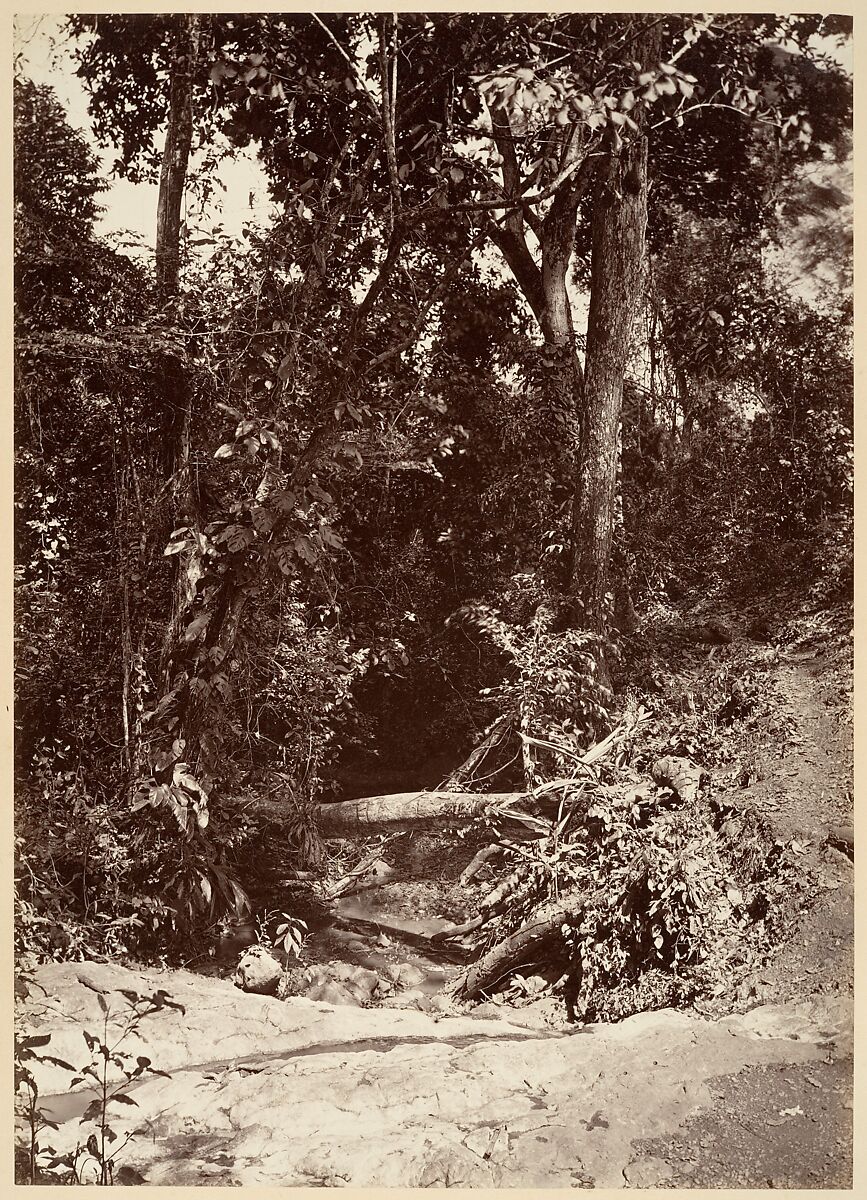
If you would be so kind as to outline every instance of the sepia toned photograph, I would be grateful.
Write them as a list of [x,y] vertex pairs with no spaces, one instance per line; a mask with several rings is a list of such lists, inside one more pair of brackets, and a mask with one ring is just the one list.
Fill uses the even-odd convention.
[[19,1185],[549,1189],[852,1189],[854,1013],[853,600],[853,19],[824,13],[505,11],[19,14],[13,34],[14,304],[14,1181]]

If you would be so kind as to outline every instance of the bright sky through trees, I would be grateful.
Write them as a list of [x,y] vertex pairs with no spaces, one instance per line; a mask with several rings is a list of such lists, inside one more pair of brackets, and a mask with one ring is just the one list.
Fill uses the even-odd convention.
[[[64,30],[65,16],[44,15],[17,17],[15,25],[15,52],[23,73],[36,83],[52,86],[65,110],[70,124],[92,137],[86,90],[76,76],[67,35]],[[228,232],[238,234],[244,222],[268,223],[272,207],[265,188],[265,176],[253,152],[236,149],[219,166],[218,177],[226,190],[216,189],[206,214],[207,225],[222,222]],[[109,173],[115,149],[98,147],[108,188],[101,198],[103,212],[97,224],[97,233],[114,234],[130,231],[149,254],[154,248],[158,184],[138,183],[111,177]],[[190,211],[187,218],[197,220]]]
[[[71,124],[91,135],[91,123],[87,109],[87,95],[76,75],[64,27],[65,17],[51,14],[28,15],[15,18],[15,51],[24,73],[36,83],[46,83],[55,90]],[[220,166],[218,174],[225,191],[217,189],[206,215],[209,222],[221,221],[229,233],[240,233],[243,223],[251,221],[267,223],[273,210],[266,193],[264,173],[251,150],[235,150]],[[100,149],[109,186],[101,199],[104,210],[97,226],[97,232],[106,234],[130,231],[150,251],[154,244],[157,185],[112,178],[108,174],[113,151]],[[851,40],[841,44],[834,38],[814,38],[816,46],[839,61],[850,73],[853,68],[853,49]]]

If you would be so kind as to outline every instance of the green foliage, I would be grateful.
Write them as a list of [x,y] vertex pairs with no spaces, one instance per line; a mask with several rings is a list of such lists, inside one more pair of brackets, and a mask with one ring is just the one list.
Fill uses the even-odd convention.
[[650,346],[654,367],[649,391],[632,398],[624,417],[624,506],[628,553],[635,581],[651,596],[672,576],[689,584],[713,572],[723,578],[742,571],[745,588],[759,571],[764,581],[791,571],[800,562],[804,574],[827,567],[838,584],[828,583],[828,594],[847,585],[845,545],[852,504],[852,375],[851,322],[846,291],[828,292],[819,308],[785,292],[761,265],[759,244],[743,241],[731,223],[701,221],[680,215],[676,234],[655,261]]
[[[120,143],[117,171],[132,180],[155,179],[179,34],[194,21],[199,50],[191,67],[197,137],[212,148],[194,188],[205,195],[219,154],[255,143],[282,213],[267,232],[248,223],[237,241],[212,228],[187,230],[182,294],[170,313],[158,308],[149,276],[92,236],[100,190],[93,155],[46,90],[16,81],[17,758],[20,775],[32,777],[18,845],[21,945],[55,957],[91,951],[153,953],[246,906],[263,826],[232,802],[266,787],[285,801],[286,853],[303,866],[322,862],[312,812],[354,755],[399,770],[437,753],[456,762],[497,710],[523,735],[521,767],[530,783],[562,775],[611,720],[610,653],[569,608],[573,487],[581,452],[576,330],[564,346],[547,342],[536,260],[507,252],[532,227],[550,265],[557,214],[576,188],[563,262],[583,260],[596,193],[592,165],[652,124],[650,233],[656,254],[654,365],[643,417],[624,429],[625,562],[645,598],[674,574],[693,580],[794,538],[813,548],[828,589],[845,585],[851,478],[851,384],[845,310],[819,318],[776,296],[763,279],[759,235],[780,230],[764,199],[807,162],[844,151],[849,81],[808,49],[816,18],[668,16],[658,23],[659,51],[644,71],[627,51],[648,32],[641,18],[612,14],[342,14],[71,17],[97,135]],[[383,120],[380,48],[399,59],[394,137]],[[70,893],[65,874],[86,877],[83,896]],[[503,189],[522,193],[501,219]],[[493,123],[510,123],[508,144],[498,144]],[[506,277],[492,265],[491,246],[505,255]]]
[[14,162],[16,262],[15,281],[16,332],[19,337],[29,330],[42,332],[69,327],[96,332],[120,317],[141,312],[143,276],[129,260],[93,239],[93,225],[101,210],[96,199],[107,187],[98,175],[98,162],[83,134],[71,128],[51,88],[16,75],[14,82]]
[[562,927],[558,960],[566,973],[569,1002],[580,1020],[616,1020],[642,1010],[715,994],[725,982],[730,964],[748,954],[745,943],[764,947],[773,927],[767,879],[779,869],[780,847],[760,822],[722,823],[704,795],[686,803],[668,789],[624,788],[592,782],[573,782],[564,794],[566,811],[540,840],[506,845],[506,865],[514,867],[480,903],[481,909],[504,913],[486,932],[488,945],[524,924],[536,905],[573,896],[579,917]]
[[[257,917],[257,938],[258,944],[281,949],[286,954],[300,959],[308,931],[307,923],[299,918],[289,914],[269,911]],[[275,920],[279,920],[275,926]]]

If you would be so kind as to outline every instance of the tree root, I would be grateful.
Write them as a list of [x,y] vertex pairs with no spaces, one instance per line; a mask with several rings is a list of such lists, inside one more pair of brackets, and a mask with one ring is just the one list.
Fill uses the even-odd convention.
[[485,954],[446,986],[445,993],[459,1000],[473,999],[492,987],[505,976],[528,962],[537,960],[539,951],[562,936],[561,928],[564,923],[575,921],[585,905],[578,896],[565,901],[547,903],[536,910],[530,921]]

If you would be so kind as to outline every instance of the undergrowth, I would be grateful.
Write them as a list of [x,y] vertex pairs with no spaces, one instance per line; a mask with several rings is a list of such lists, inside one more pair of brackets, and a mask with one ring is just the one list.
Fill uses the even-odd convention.
[[[653,695],[631,696],[629,703],[640,715],[631,735],[592,771],[575,771],[581,777],[563,784],[560,811],[544,822],[543,837],[532,840],[504,839],[503,863],[496,886],[478,902],[490,919],[483,924],[478,948],[484,952],[521,927],[540,904],[575,898],[575,917],[562,927],[560,943],[544,963],[530,964],[522,977],[501,981],[513,996],[527,993],[526,975],[531,967],[564,990],[570,1010],[578,1020],[616,1020],[644,1010],[719,996],[766,958],[783,935],[791,915],[790,896],[804,870],[800,855],[776,837],[770,825],[751,808],[725,806],[710,780],[735,782],[756,767],[754,747],[761,727],[773,714],[775,700],[762,650],[756,651],[747,670],[742,662],[706,659],[691,673],[668,670]],[[653,765],[664,755],[701,766],[701,784],[683,796],[665,782],[652,783]]]

